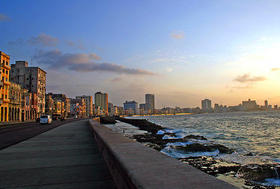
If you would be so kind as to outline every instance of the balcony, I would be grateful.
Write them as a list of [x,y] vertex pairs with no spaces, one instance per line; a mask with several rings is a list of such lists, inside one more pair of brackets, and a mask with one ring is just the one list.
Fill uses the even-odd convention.
[[6,103],[10,103],[10,99],[8,99],[0,98],[0,104]]
[[3,64],[2,65],[3,67],[8,70],[11,70],[11,67],[9,65]]
[[4,85],[11,85],[11,83],[9,81],[3,80]]

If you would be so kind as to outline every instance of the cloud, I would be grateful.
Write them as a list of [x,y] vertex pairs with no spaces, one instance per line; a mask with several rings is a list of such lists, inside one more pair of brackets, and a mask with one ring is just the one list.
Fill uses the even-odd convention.
[[39,63],[48,66],[49,68],[56,69],[61,69],[66,68],[66,69],[78,72],[110,72],[122,74],[141,75],[156,75],[155,73],[148,71],[140,69],[130,68],[128,68],[124,66],[116,64],[103,62],[104,63],[97,63],[94,61],[99,60],[100,60],[100,57],[93,53],[89,54],[77,53],[76,54],[72,53],[62,53],[61,51],[57,50],[54,50],[50,51],[39,51],[34,55],[33,59]]
[[238,76],[233,80],[241,83],[256,82],[260,82],[265,80],[267,79],[263,76],[250,76],[250,74],[246,74]]
[[10,17],[9,17],[5,15],[0,13],[0,22],[3,21],[10,21],[11,20]]
[[248,85],[244,85],[243,87],[243,85],[239,86],[234,86],[231,88],[236,89],[249,89],[253,88],[253,86],[249,84]]
[[167,67],[166,70],[166,72],[172,72],[173,70],[173,68],[169,67]]
[[73,47],[78,49],[83,50],[85,49],[84,45],[80,42],[75,42],[68,40],[66,40],[65,43],[67,46]]
[[[60,41],[59,39],[50,35],[43,33],[40,34],[36,36],[32,36],[31,38],[24,40],[26,39],[19,38],[13,41],[9,41],[8,44],[11,45],[19,45],[17,46],[26,45],[36,46],[47,47],[54,47],[58,45]],[[62,44],[67,46],[72,47],[76,49],[84,50],[85,48],[81,41],[76,42],[69,40],[64,40]]]
[[185,36],[186,35],[182,32],[179,32],[175,33],[171,33],[171,37],[175,39],[183,39]]
[[9,41],[8,44],[11,45],[17,45],[21,46],[25,44],[25,41],[21,38],[19,38],[14,41]]
[[49,35],[42,33],[35,37],[31,37],[27,42],[32,45],[39,45],[52,47],[56,46],[59,40],[58,39],[58,38],[53,37]]
[[280,71],[280,68],[272,68],[271,71]]

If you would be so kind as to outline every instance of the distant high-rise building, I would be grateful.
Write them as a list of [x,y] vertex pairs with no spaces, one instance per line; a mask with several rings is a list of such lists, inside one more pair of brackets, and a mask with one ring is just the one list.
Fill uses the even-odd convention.
[[114,105],[112,103],[108,103],[108,112],[110,116],[114,115]]
[[92,96],[88,96],[82,95],[84,96],[78,96],[75,98],[79,99],[83,99],[85,100],[86,108],[86,115],[87,117],[91,117],[93,114],[93,101]]
[[138,114],[139,110],[138,112],[138,103],[135,101],[126,101],[124,104],[124,109],[126,114]]
[[264,101],[265,107],[267,110],[268,108],[268,100],[266,100]]
[[146,104],[139,104],[139,108],[142,110],[146,110]]
[[146,107],[146,111],[151,111],[151,113],[153,113],[155,108],[155,98],[154,94],[145,94],[145,101]]
[[19,84],[23,88],[28,89],[29,92],[34,93],[37,97],[36,102],[37,106],[37,110],[36,111],[37,117],[45,113],[45,105],[46,85],[46,72],[40,68],[38,67],[28,67],[28,62],[24,61],[16,61],[16,64],[12,64],[11,67],[10,80],[15,83]]
[[95,106],[96,108],[100,107],[100,109],[104,112],[102,113],[108,114],[108,94],[106,93],[97,92],[96,94],[95,92]]
[[207,112],[211,110],[212,109],[211,104],[211,100],[207,99],[205,99],[201,101],[202,109],[203,111]]
[[257,110],[258,106],[255,100],[248,99],[248,101],[242,101],[242,105],[245,111],[246,110],[248,111],[253,110]]

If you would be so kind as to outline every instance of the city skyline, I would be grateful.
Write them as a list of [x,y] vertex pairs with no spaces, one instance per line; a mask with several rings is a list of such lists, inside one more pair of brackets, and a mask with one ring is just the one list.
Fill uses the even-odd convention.
[[[245,2],[240,0],[232,2],[220,0],[210,1],[167,1],[163,3],[159,1],[148,2],[124,1],[117,2],[109,1],[84,1],[80,2],[68,1],[57,1],[40,2],[32,0],[22,2],[17,0],[12,4],[6,0],[1,3],[0,20],[1,49],[10,56],[12,65],[17,61],[28,61],[30,66],[38,66],[47,71],[47,92],[63,93],[73,97],[83,95],[93,95],[98,91],[106,91],[110,96],[110,102],[120,106],[125,100],[132,99],[138,102],[144,102],[143,94],[152,93],[156,96],[156,108],[161,108],[166,106],[193,107],[200,106],[201,99],[208,98],[219,104],[235,105],[246,99],[257,99],[257,104],[263,104],[264,100],[269,100],[270,104],[280,104],[280,89],[277,84],[280,80],[279,56],[280,44],[280,31],[279,24],[280,14],[278,9],[280,2],[275,0],[267,1],[262,0],[258,1],[249,0]],[[72,12],[79,11],[79,17]]]

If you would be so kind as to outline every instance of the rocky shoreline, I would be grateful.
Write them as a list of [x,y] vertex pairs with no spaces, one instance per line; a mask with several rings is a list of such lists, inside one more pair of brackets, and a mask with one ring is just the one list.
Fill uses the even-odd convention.
[[[166,128],[143,119],[138,119],[116,118],[118,120],[132,125],[137,127],[141,130],[147,131],[149,133],[134,135],[132,138],[139,142],[143,143],[147,146],[153,148],[179,160],[185,163],[193,166],[208,174],[218,177],[222,175],[231,178],[237,178],[243,183],[241,188],[251,188],[258,189],[267,188],[271,189],[278,188],[272,185],[275,178],[278,184],[280,169],[280,165],[275,163],[255,164],[249,164],[243,165],[239,163],[225,161],[225,160],[217,158],[219,155],[235,153],[235,150],[220,144],[216,144],[209,141],[204,136],[192,135],[180,136],[180,134],[177,130]],[[248,154],[246,155],[250,156],[253,154]]]

